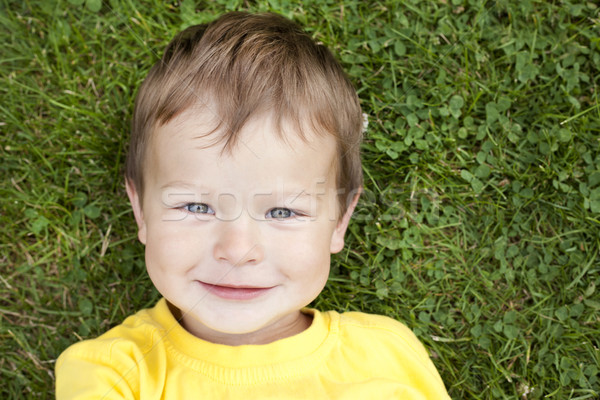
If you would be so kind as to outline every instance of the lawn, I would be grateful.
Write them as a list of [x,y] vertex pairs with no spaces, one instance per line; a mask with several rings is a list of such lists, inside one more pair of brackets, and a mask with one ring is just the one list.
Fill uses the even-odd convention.
[[348,232],[346,250],[334,257],[330,283],[313,305],[322,309],[357,310],[388,315],[406,323],[423,340],[454,399],[597,399],[600,395],[600,117],[600,7],[593,1],[438,0],[326,1],[185,1],[81,0],[11,1],[0,2],[0,135],[0,227],[0,399],[53,398],[53,362],[70,343],[99,335],[140,308],[151,306],[159,297],[145,274],[143,253],[124,191],[123,168],[133,99],[140,82],[178,29],[208,21],[228,10],[274,11],[295,19],[338,56],[357,89],[369,123],[363,147],[365,191]]

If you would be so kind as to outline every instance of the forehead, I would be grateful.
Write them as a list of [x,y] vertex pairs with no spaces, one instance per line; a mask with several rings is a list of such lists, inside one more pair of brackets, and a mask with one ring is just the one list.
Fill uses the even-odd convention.
[[[250,141],[259,134],[266,134],[274,136],[293,147],[305,145],[317,148],[330,138],[332,142],[337,142],[336,135],[326,131],[321,125],[313,121],[313,115],[307,112],[297,118],[276,115],[270,110],[265,111],[260,109],[248,116],[220,116],[219,110],[223,108],[216,104],[199,100],[166,123],[154,130],[154,135],[159,131],[171,135],[181,132],[185,134],[192,131],[195,139],[208,147],[214,145],[224,145],[224,153],[234,148],[238,141]],[[242,124],[232,126],[228,124]]]
[[[334,136],[318,134],[308,129],[299,132],[287,121],[277,124],[272,114],[264,113],[249,119],[239,132],[231,133],[228,129],[207,106],[202,109],[189,109],[166,124],[156,129],[150,142],[149,162],[148,169],[151,173],[161,175],[164,171],[185,174],[191,173],[190,168],[212,168],[236,171],[236,176],[243,175],[244,170],[254,173],[253,180],[259,172],[266,176],[295,176],[299,181],[303,177],[314,179],[331,178],[336,166],[337,144]],[[227,148],[226,141],[234,135],[235,144]]]

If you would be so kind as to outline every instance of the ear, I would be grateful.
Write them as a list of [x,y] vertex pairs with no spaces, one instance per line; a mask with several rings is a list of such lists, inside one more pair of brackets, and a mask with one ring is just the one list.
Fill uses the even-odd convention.
[[144,220],[142,208],[138,194],[133,183],[128,180],[130,179],[125,179],[126,183],[126,189],[135,218],[138,228],[138,238],[142,244],[146,244],[146,226]]
[[353,197],[351,202],[347,208],[343,216],[339,220],[335,229],[332,235],[330,247],[331,254],[340,252],[344,246],[344,236],[348,226],[351,217],[357,204],[362,188],[353,196]]

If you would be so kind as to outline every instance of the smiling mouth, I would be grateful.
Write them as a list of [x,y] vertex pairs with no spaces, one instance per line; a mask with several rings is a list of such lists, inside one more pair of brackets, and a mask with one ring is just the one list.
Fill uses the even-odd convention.
[[229,300],[250,300],[261,296],[275,287],[261,287],[229,285],[216,285],[198,281],[206,290],[218,297]]

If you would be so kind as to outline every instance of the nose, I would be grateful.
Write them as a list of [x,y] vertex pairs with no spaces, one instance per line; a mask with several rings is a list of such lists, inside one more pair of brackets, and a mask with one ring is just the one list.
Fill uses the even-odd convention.
[[249,264],[256,264],[263,260],[264,254],[264,250],[260,242],[260,233],[255,221],[243,218],[239,218],[234,221],[223,221],[219,222],[219,227],[213,251],[213,256],[217,261],[226,262],[231,265],[238,266]]

